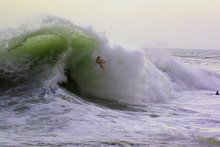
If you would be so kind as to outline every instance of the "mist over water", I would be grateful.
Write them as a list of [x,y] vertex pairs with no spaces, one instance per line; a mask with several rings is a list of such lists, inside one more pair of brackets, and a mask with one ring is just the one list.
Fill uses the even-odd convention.
[[[219,145],[219,117],[212,114],[212,111],[220,112],[219,108],[220,102],[213,93],[220,88],[220,76],[217,70],[209,70],[217,67],[213,61],[217,56],[212,56],[214,52],[208,52],[201,57],[198,51],[186,51],[189,55],[184,55],[179,51],[169,51],[158,52],[154,50],[147,50],[136,47],[129,48],[121,45],[110,45],[107,37],[96,33],[90,28],[84,28],[73,24],[67,20],[49,16],[36,20],[33,26],[29,24],[16,29],[5,30],[1,32],[0,47],[0,129],[2,133],[0,137],[0,144],[7,146],[19,145],[36,146],[61,145],[65,146],[72,145],[104,145],[108,146],[115,145],[183,145],[200,146]],[[97,56],[101,56],[106,62],[103,69],[95,63]],[[206,63],[213,67],[209,69],[198,68],[197,61],[204,62],[204,57]],[[192,58],[190,63],[186,62],[188,57]]]
[[152,61],[156,66],[158,68],[165,73],[173,84],[175,86],[172,88],[181,90],[182,89],[186,89],[190,90],[194,89],[207,90],[218,90],[220,86],[219,81],[220,77],[218,73],[197,67],[192,68],[190,65],[181,63],[181,62],[174,58],[166,55],[162,58],[158,56],[154,55],[151,54],[149,58],[151,58]]
[[[34,76],[38,76],[38,73],[31,73],[34,71],[40,72],[41,69],[45,74],[42,80],[39,76],[38,81],[50,80],[50,78],[56,82],[60,83],[64,82],[68,82],[67,79],[71,79],[76,85],[79,90],[78,92],[84,96],[91,96],[115,100],[127,103],[136,104],[144,102],[164,102],[172,96],[170,86],[166,78],[146,56],[144,51],[140,49],[130,50],[116,45],[112,47],[108,44],[107,38],[101,38],[90,29],[81,29],[66,21],[49,17],[42,21],[41,27],[37,27],[32,30],[26,29],[19,37],[14,37],[9,41],[7,42],[6,49],[2,49],[7,56],[9,56],[7,63],[3,63],[7,60],[2,61],[2,74],[9,72],[6,68],[11,68],[16,80],[19,76],[16,74],[20,71],[24,73],[34,74]],[[100,68],[94,62],[97,56],[101,56],[106,62],[104,70]],[[17,67],[22,65],[25,69]],[[46,76],[49,79],[45,79]]]

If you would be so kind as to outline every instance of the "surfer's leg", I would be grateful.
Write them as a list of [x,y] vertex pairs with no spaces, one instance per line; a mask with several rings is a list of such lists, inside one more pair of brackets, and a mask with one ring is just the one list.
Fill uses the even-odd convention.
[[100,64],[100,66],[103,70],[104,67],[101,62]]

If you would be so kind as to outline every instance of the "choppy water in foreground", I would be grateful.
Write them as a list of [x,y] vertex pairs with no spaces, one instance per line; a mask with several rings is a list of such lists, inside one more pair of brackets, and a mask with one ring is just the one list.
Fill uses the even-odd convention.
[[[213,146],[220,146],[220,96],[214,95],[216,90],[220,89],[220,66],[220,50],[165,50],[163,57],[157,55],[155,50],[149,54],[149,50],[144,51],[139,49],[128,50],[119,46],[109,47],[105,41],[94,34],[89,30],[82,30],[63,20],[54,20],[50,22],[43,22],[38,29],[19,34],[14,40],[6,41],[3,36],[1,40],[0,75],[0,146],[127,146],[196,146],[200,147]],[[96,55],[100,55],[107,60],[104,71],[93,63]]]

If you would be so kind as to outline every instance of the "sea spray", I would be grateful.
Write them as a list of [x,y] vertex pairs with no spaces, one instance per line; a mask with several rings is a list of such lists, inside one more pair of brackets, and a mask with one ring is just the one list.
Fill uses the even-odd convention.
[[[29,81],[29,84],[44,83],[52,82],[62,85],[69,90],[76,89],[71,92],[75,92],[80,96],[88,98],[95,98],[108,99],[120,102],[135,104],[144,104],[150,102],[165,102],[172,97],[170,85],[168,81],[161,71],[157,69],[145,55],[144,51],[140,49],[136,49],[130,50],[118,45],[110,46],[105,36],[101,37],[89,28],[81,28],[74,25],[67,21],[53,17],[44,21],[43,19],[32,31],[29,27],[25,33],[24,28],[21,34],[11,38],[7,38],[8,40],[1,48],[2,52],[11,58],[8,59],[12,65],[16,65],[13,76],[17,79],[18,72],[22,73],[20,80],[17,84],[18,86],[20,81]],[[94,63],[97,56],[101,56],[106,62],[104,65],[104,70]],[[1,79],[7,79],[4,74],[7,71],[1,69]],[[26,58],[31,60],[22,62]],[[4,68],[3,60],[1,60],[1,63]],[[21,67],[27,67],[24,71]]]
[[[71,77],[75,80],[79,87],[83,95],[88,96],[98,97],[108,99],[129,103],[135,104],[140,104],[144,102],[164,102],[172,97],[171,92],[170,86],[168,82],[160,71],[146,58],[145,53],[141,49],[137,49],[129,50],[118,45],[111,47],[107,44],[103,44],[100,48],[100,50],[98,50],[92,54],[92,60],[87,64],[80,64],[81,67],[76,68],[72,67],[75,71],[72,71]],[[101,56],[106,62],[104,65],[104,70],[94,63],[97,56]]]
[[184,64],[177,60],[177,59],[170,56],[164,53],[163,51],[159,50],[152,51],[147,50],[148,57],[156,67],[164,73],[170,81],[173,88],[177,90],[194,90],[198,89],[203,90],[218,90],[220,87],[219,79],[220,81],[220,75],[214,72],[203,69],[196,67],[191,67],[190,65]]

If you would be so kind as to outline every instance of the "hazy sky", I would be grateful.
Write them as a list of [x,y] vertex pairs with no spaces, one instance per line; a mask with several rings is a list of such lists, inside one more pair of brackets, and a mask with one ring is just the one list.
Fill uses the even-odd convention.
[[72,21],[73,23],[81,25],[91,25],[100,32],[105,32],[110,41],[126,44],[137,45],[143,47],[159,47],[182,48],[216,48],[220,49],[220,0],[0,0],[0,18],[1,20],[0,27],[10,27],[24,23],[27,20],[34,18],[40,15],[55,15]]

